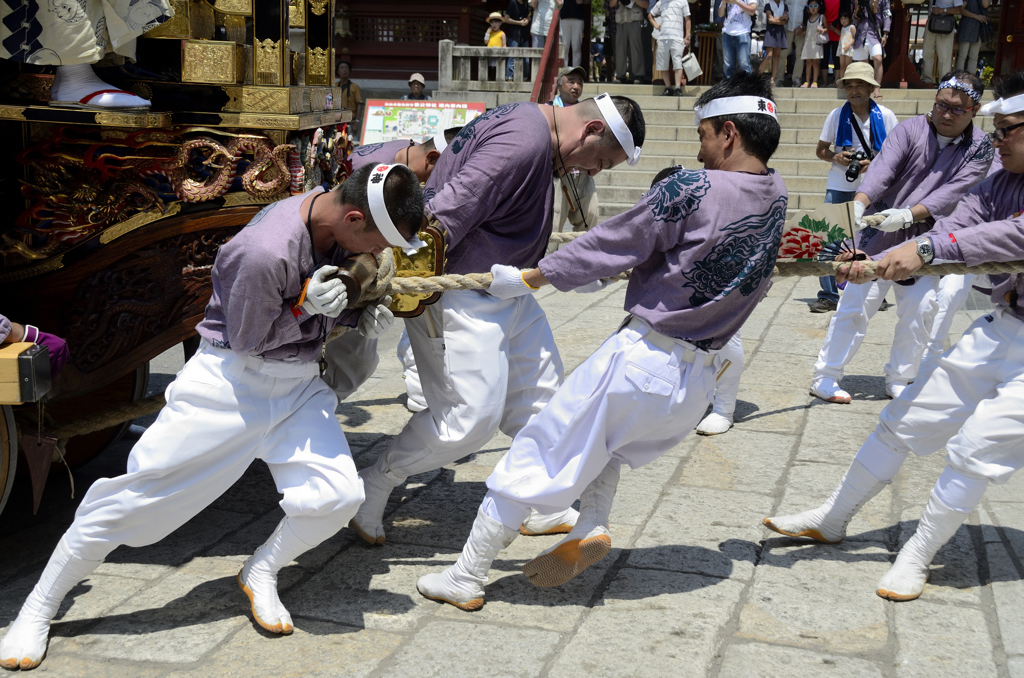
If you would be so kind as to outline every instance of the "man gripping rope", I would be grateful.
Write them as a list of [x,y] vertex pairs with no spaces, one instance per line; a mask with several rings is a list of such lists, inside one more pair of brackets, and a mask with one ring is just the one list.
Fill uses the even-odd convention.
[[[857,246],[870,256],[900,243],[913,240],[931,229],[936,218],[951,214],[961,198],[987,175],[994,153],[991,143],[982,130],[972,124],[985,87],[978,77],[963,71],[953,71],[942,78],[931,112],[900,123],[888,133],[880,151],[868,167],[854,202],[857,222],[866,213],[879,212],[887,218],[877,228],[864,228],[857,236]],[[846,289],[830,322],[826,338],[815,365],[810,394],[832,403],[849,403],[852,397],[838,385],[846,367],[861,345],[869,323],[893,283],[883,280]],[[884,368],[887,394],[895,398],[916,378],[923,352],[929,341],[936,305],[937,276],[900,281],[894,288],[898,319],[889,361]]]
[[249,598],[256,622],[272,633],[289,634],[293,629],[290,615],[277,595],[278,570],[343,527],[363,499],[362,486],[335,412],[337,397],[319,377],[318,363],[328,334],[337,322],[356,327],[362,334],[378,334],[393,320],[386,299],[361,311],[345,309],[349,302],[342,281],[332,277],[339,262],[356,252],[377,253],[390,246],[406,247],[422,221],[423,203],[419,182],[406,166],[364,166],[330,194],[319,188],[268,206],[219,251],[212,272],[213,293],[198,331],[203,341],[166,392],[166,405],[132,450],[124,476],[97,480],[83,498],[74,521],[62,538],[16,619],[0,643],[0,667],[31,669],[45,656],[50,622],[69,589],[89,575],[119,544],[140,547],[157,542],[190,520],[236,482],[256,458],[267,462],[280,494],[285,517],[238,573],[238,584]]
[[739,329],[767,292],[780,244],[788,199],[784,182],[767,165],[781,137],[768,76],[741,73],[707,90],[695,107],[704,171],[679,171],[652,188],[631,210],[605,221],[529,270],[496,265],[490,294],[503,299],[526,299],[544,283],[564,291],[602,286],[601,278],[632,268],[624,307],[631,315],[603,345],[572,373],[547,406],[522,429],[487,481],[488,489],[463,552],[454,566],[418,580],[420,594],[470,611],[482,607],[490,562],[516,537],[519,525],[531,510],[558,511],[580,497],[580,519],[564,540],[523,566],[530,581],[541,588],[561,585],[610,552],[608,521],[622,463],[635,468],[651,462],[682,441],[693,430],[714,395],[715,380],[714,356]]
[[[936,482],[915,533],[900,550],[894,564],[876,585],[877,595],[892,600],[913,600],[923,593],[932,559],[980,502],[989,483],[1004,484],[1024,463],[1024,310],[1019,303],[1024,292],[1024,274],[990,276],[996,311],[975,321],[955,346],[924,364],[920,378],[882,410],[879,425],[860,448],[837,488],[821,507],[795,515],[766,518],[763,524],[779,533],[833,544],[842,541],[851,518],[890,482],[911,452],[921,457],[946,447],[948,464]],[[1024,72],[1019,72],[997,84],[996,92],[1000,99],[981,108],[982,115],[994,115],[995,132],[991,135],[1004,167],[969,192],[951,216],[940,220],[926,236],[891,249],[879,261],[876,275],[883,280],[904,280],[931,259],[961,261],[973,266],[989,262],[1024,261],[1024,129]],[[862,264],[854,262],[848,274],[851,282],[863,283],[869,280]]]
[[[435,469],[476,451],[499,430],[513,437],[548,402],[562,380],[562,366],[546,316],[532,296],[503,299],[478,291],[451,291],[406,324],[428,409],[416,413],[374,465],[360,472],[367,497],[350,525],[370,544],[384,544],[383,514],[390,492],[412,475]],[[532,267],[543,255],[551,233],[552,173],[560,175],[575,168],[592,175],[625,161],[637,163],[646,128],[638,105],[628,98],[603,95],[568,108],[514,102],[491,110],[467,124],[442,155],[425,189],[427,211],[447,230],[449,241],[447,272],[461,274],[487,272],[497,265]],[[554,516],[533,516],[523,528],[528,533],[565,532],[575,523],[576,511],[564,507]]]

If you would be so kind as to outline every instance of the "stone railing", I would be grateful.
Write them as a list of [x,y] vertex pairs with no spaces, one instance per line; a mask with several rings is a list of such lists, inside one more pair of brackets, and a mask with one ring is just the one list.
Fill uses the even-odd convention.
[[[512,101],[529,100],[544,51],[542,48],[498,48],[459,46],[448,40],[441,40],[439,44],[439,85],[433,99],[484,101],[489,108]],[[507,58],[513,58],[513,80],[505,81]],[[495,60],[495,68],[490,67],[491,60]]]

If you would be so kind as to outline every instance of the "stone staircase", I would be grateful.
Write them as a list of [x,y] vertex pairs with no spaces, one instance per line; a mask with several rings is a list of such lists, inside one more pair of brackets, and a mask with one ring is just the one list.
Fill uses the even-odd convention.
[[[632,97],[642,107],[647,125],[647,136],[640,162],[634,168],[624,164],[595,176],[600,207],[600,221],[633,207],[659,170],[679,163],[690,170],[702,168],[697,161],[699,146],[692,112],[695,101],[705,87],[689,87],[683,97],[661,97],[664,87],[591,83],[585,86],[583,98],[604,92]],[[815,157],[815,150],[827,113],[846,102],[837,89],[775,88],[775,95],[782,131],[780,144],[770,164],[783,177],[789,193],[789,217],[799,210],[812,210],[823,203],[829,165]],[[881,103],[895,112],[900,121],[931,110],[935,90],[914,90],[884,89]],[[983,129],[990,132],[993,128],[991,118],[977,118]],[[992,93],[987,91],[983,101],[992,101]]]

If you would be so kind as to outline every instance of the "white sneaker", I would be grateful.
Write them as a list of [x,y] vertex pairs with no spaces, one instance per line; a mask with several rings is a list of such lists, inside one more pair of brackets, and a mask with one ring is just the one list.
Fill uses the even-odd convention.
[[849,404],[852,399],[849,393],[840,388],[837,381],[829,377],[819,377],[812,382],[810,390],[810,394],[827,402],[843,404]]
[[578,521],[579,514],[575,509],[569,508],[561,512],[550,514],[542,514],[531,508],[529,517],[525,520],[520,528],[520,533],[525,536],[536,536],[566,533],[570,532]]
[[702,420],[696,429],[696,434],[708,436],[721,434],[727,432],[733,425],[732,417],[726,417],[718,413],[712,412]]

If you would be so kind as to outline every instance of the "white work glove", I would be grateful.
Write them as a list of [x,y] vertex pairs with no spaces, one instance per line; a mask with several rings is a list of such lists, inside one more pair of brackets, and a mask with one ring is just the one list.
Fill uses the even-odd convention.
[[573,292],[586,294],[589,293],[595,293],[601,291],[611,284],[612,281],[607,279],[599,279],[590,283],[583,285],[572,290]]
[[517,267],[495,264],[491,269],[493,280],[487,291],[492,295],[502,299],[511,299],[516,297],[534,293],[536,289],[527,285],[522,277],[523,271]]
[[854,227],[858,230],[862,230],[867,227],[863,220],[866,207],[862,202],[854,200]]
[[384,296],[377,304],[366,307],[361,314],[357,326],[358,332],[368,339],[376,339],[390,329],[395,321],[394,315],[389,308],[392,301],[391,296]]
[[343,281],[337,278],[331,279],[325,279],[339,271],[338,266],[326,265],[316,270],[311,277],[306,292],[306,298],[301,307],[309,314],[322,314],[328,317],[337,318],[348,305],[347,293]]
[[894,232],[906,228],[914,223],[914,218],[911,209],[907,208],[901,209],[887,209],[880,213],[887,218],[882,223],[874,227],[878,230],[885,232]]

